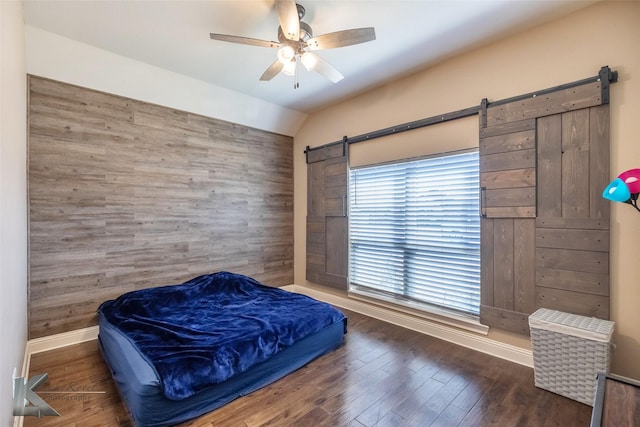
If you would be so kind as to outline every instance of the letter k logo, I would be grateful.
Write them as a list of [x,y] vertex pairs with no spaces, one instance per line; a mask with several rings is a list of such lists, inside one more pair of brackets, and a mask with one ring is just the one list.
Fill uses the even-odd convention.
[[[41,419],[44,416],[61,416],[58,412],[50,406],[33,391],[48,379],[48,373],[34,375],[29,381],[25,383],[25,379],[21,377],[14,379],[14,387],[13,412],[14,416],[36,416]],[[30,401],[31,405],[28,404]]]

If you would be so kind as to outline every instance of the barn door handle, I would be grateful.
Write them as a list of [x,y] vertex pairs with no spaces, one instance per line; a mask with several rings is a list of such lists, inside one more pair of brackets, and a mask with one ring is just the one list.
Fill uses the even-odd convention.
[[342,199],[342,206],[343,216],[346,217],[347,217],[347,195],[345,194]]
[[480,217],[485,218],[487,218],[486,207],[486,187],[481,187],[480,190]]

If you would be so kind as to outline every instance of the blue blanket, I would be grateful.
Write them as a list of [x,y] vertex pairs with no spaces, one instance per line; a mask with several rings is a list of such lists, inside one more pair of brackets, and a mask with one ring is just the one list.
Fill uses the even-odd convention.
[[102,303],[98,310],[111,324],[117,327],[130,339],[156,370],[166,397],[173,400],[184,399],[211,385],[219,383],[267,359],[276,353],[336,322],[346,321],[344,314],[329,305],[306,296],[263,285],[246,276],[225,272],[197,277],[180,285],[151,288],[126,293],[116,299]]

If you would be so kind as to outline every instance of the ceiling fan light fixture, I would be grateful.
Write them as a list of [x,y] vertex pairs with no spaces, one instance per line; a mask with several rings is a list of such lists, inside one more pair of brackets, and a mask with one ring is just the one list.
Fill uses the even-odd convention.
[[277,55],[279,61],[286,67],[288,63],[292,62],[295,56],[295,51],[292,47],[287,45],[279,49]]
[[301,61],[302,63],[308,71],[313,71],[316,67],[318,63],[318,57],[315,55],[309,52],[305,52],[301,57]]
[[295,59],[292,59],[285,63],[284,64],[282,71],[285,75],[293,76],[295,75],[296,67],[296,63]]

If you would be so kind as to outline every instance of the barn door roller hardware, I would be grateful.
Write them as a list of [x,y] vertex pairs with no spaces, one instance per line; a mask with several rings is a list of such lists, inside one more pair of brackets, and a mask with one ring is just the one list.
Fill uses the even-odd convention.
[[608,104],[610,99],[610,92],[609,94],[610,83],[615,83],[618,79],[618,71],[613,71],[607,66],[603,66],[600,70],[599,74],[599,78],[601,83],[601,98],[603,104]]
[[577,81],[538,91],[506,99],[490,102],[486,98],[482,100],[481,105],[467,108],[414,121],[393,126],[363,134],[351,137],[344,136],[341,140],[326,144],[322,146],[310,148],[306,147],[305,152],[306,156],[311,151],[336,145],[341,144],[346,148],[347,145],[353,144],[403,132],[415,129],[479,114],[480,127],[484,129],[487,125],[487,108],[509,103],[534,97],[553,92],[595,82],[601,82],[601,104],[608,104],[610,99],[609,92],[610,84],[618,81],[618,72],[611,70],[609,66],[602,66],[598,75]]

